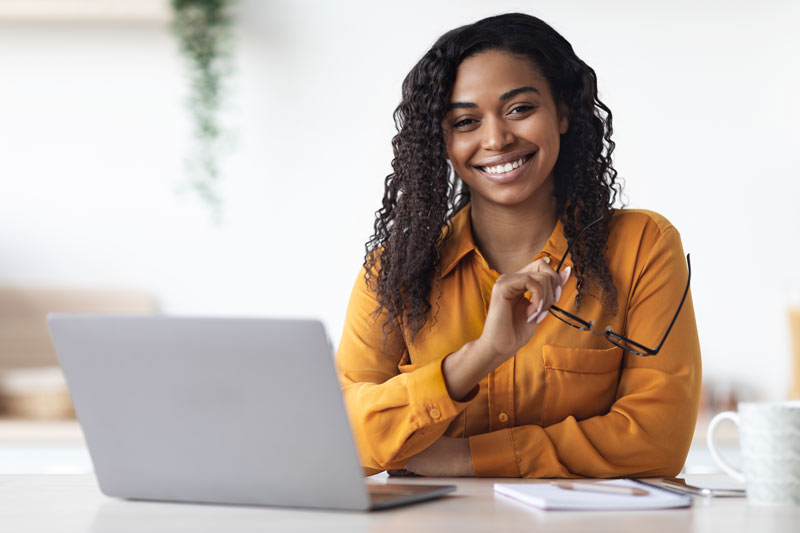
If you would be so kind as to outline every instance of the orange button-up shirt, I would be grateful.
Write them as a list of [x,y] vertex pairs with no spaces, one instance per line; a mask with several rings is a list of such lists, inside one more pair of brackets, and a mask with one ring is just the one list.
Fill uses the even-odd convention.
[[[659,354],[647,358],[624,352],[601,336],[575,329],[548,314],[527,344],[480,382],[477,394],[465,402],[454,401],[447,392],[442,371],[442,359],[481,335],[497,272],[490,268],[473,241],[469,206],[452,217],[453,233],[443,246],[439,290],[431,290],[432,315],[412,342],[406,331],[383,332],[384,315],[373,315],[378,305],[373,291],[367,288],[362,269],[352,292],[336,360],[345,402],[366,473],[400,467],[442,436],[468,438],[475,473],[489,477],[566,477],[673,476],[682,469],[696,422],[701,382],[700,350],[690,294]],[[616,289],[619,312],[613,317],[604,312],[601,301],[585,293],[580,310],[576,309],[576,277],[569,278],[557,305],[605,329],[605,325],[640,343],[654,348],[663,336],[679,304],[687,279],[687,266],[678,231],[663,216],[644,210],[616,210],[610,222],[607,261]],[[550,256],[554,268],[568,246],[559,221],[542,251],[533,260]]]

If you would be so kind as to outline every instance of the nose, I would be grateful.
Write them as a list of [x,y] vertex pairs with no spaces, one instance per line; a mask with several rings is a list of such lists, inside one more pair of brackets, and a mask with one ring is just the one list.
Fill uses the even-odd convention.
[[484,123],[482,141],[482,148],[488,150],[499,151],[511,144],[515,141],[515,136],[502,119],[490,116],[485,119]]

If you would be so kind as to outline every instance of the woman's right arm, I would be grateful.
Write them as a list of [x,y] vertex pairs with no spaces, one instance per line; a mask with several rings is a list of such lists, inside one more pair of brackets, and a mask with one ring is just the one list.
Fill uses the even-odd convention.
[[[558,274],[544,260],[536,260],[517,272],[501,275],[494,284],[486,320],[480,337],[446,358],[443,365],[447,388],[453,398],[461,398],[476,386],[478,382],[519,350],[531,338],[539,323],[547,314],[552,304],[559,299],[562,287],[570,275],[570,267]],[[532,298],[524,297],[527,292]]]
[[[373,292],[367,287],[362,269],[355,283],[348,306],[344,328],[336,359],[337,368],[351,424],[359,449],[362,463],[371,473],[386,469],[404,467],[410,458],[426,449],[441,437],[451,422],[476,394],[478,382],[529,340],[537,326],[536,318],[544,314],[556,298],[569,272],[563,272],[561,278],[544,262],[536,261],[517,273],[502,276],[494,286],[490,308],[481,337],[451,354],[442,354],[426,365],[402,364],[407,351],[403,335],[395,328],[384,335],[385,314],[375,314],[378,304]],[[532,294],[532,302],[522,295],[527,292]]]
[[426,365],[402,364],[406,349],[402,333],[395,328],[384,337],[385,314],[375,314],[378,305],[373,292],[367,287],[362,269],[353,288],[346,315],[344,328],[336,357],[336,364],[350,421],[359,450],[361,461],[368,474],[392,468],[402,468],[410,458],[434,443],[446,430],[449,424],[466,406],[470,397],[461,402],[454,401],[449,394],[442,371],[442,364],[446,354]]

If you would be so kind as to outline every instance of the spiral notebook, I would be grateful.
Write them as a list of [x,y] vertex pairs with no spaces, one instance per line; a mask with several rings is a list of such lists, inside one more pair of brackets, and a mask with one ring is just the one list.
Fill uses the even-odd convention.
[[[598,481],[574,481],[575,489],[568,490],[546,481],[539,481],[527,483],[494,483],[495,492],[523,503],[547,510],[631,510],[685,508],[691,506],[692,500],[690,496],[676,493],[631,479],[617,479]],[[597,491],[581,490],[581,486],[589,484],[612,487],[625,487],[637,490],[640,495],[596,492]]]

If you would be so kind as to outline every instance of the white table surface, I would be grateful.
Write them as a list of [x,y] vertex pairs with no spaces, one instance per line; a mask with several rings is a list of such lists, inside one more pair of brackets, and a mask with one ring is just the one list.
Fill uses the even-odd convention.
[[[370,513],[339,512],[232,506],[135,502],[109,498],[100,493],[94,477],[90,475],[1,475],[0,480],[0,532],[10,532],[205,532],[324,531],[421,533],[431,531],[459,531],[613,532],[630,531],[640,533],[687,532],[742,533],[800,532],[800,506],[765,506],[749,504],[744,498],[696,498],[692,508],[657,511],[593,512],[540,511],[493,493],[494,479],[398,479],[402,483],[449,483],[458,485],[457,492],[441,499],[400,508]],[[505,482],[527,482],[523,480],[501,480]]]

